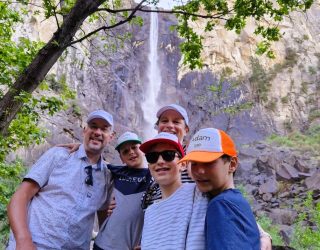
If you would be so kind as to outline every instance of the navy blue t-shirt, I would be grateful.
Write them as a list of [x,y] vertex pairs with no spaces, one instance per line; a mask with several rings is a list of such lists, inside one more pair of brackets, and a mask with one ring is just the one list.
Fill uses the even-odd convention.
[[124,195],[128,195],[145,191],[151,182],[151,175],[149,169],[145,168],[130,168],[127,166],[116,166],[109,164],[107,165],[112,174],[112,176],[114,180],[114,187]]
[[206,250],[260,250],[260,234],[253,214],[249,204],[244,198],[239,190],[235,189],[228,189],[212,199],[209,203],[206,215],[205,227],[206,241]]

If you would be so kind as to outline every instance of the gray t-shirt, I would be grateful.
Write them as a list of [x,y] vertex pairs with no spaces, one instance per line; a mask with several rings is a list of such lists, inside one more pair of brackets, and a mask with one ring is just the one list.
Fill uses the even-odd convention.
[[[81,145],[78,151],[71,154],[65,149],[61,147],[54,147],[41,156],[25,177],[25,180],[30,179],[38,183],[40,187],[39,192],[34,196],[29,205],[28,212],[28,222],[33,241],[38,250],[45,249],[89,249],[95,213],[98,210],[106,207],[112,185],[110,172],[101,159],[96,165],[92,166],[92,173],[93,185],[86,184],[85,181],[88,175],[85,168],[89,165],[88,160],[83,145]],[[11,233],[8,249],[15,249],[15,242],[13,234]]]
[[141,206],[141,199],[142,195],[151,181],[151,176],[148,169],[136,169],[125,166],[118,166],[108,165],[109,169],[111,170],[114,181],[114,194],[116,203],[116,207],[113,211],[110,217],[109,216],[103,224],[95,241],[95,244],[100,248],[107,250],[132,250],[135,246],[140,245],[141,234],[143,223],[143,212]]

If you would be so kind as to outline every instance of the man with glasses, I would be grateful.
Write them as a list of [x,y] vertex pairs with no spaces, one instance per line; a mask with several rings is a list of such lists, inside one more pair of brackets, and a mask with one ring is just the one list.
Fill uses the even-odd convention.
[[62,147],[53,147],[41,156],[25,177],[22,183],[13,196],[8,206],[8,216],[12,231],[10,237],[8,249],[26,250],[33,249],[43,250],[48,249],[89,249],[95,214],[97,210],[106,209],[111,190],[111,175],[104,162],[101,155],[104,148],[111,140],[113,136],[113,116],[104,110],[98,110],[89,114],[83,133],[83,142],[78,151],[70,154],[68,150]]
[[111,215],[104,221],[95,240],[93,250],[116,250],[133,249],[140,244],[141,235],[143,223],[143,211],[141,207],[141,198],[151,181],[151,175],[144,162],[144,155],[139,148],[141,141],[137,134],[130,132],[125,132],[118,138],[116,147],[115,148],[119,153],[120,158],[124,165],[122,166],[108,165],[109,170],[111,171],[114,182],[114,189],[113,193],[116,201],[116,206],[113,210]]

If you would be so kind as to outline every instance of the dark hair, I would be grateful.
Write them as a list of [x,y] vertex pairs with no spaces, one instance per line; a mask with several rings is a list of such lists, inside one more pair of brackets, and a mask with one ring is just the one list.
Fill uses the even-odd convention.
[[226,154],[222,155],[221,158],[222,158],[224,162],[228,162],[226,161],[231,162],[232,158],[233,157]]
[[[226,154],[225,154],[221,156],[222,160],[226,163],[227,162],[231,162],[231,161],[233,157]],[[233,176],[234,176],[236,171],[234,173],[233,171]]]

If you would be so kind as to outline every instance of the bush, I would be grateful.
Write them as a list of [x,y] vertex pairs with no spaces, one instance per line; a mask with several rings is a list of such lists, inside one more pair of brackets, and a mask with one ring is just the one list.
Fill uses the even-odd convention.
[[21,182],[21,178],[24,173],[25,169],[20,161],[18,161],[11,164],[0,162],[0,249],[4,249],[4,247],[8,239],[9,230],[9,226],[8,224],[6,208],[8,203],[16,188],[19,184]]
[[300,149],[304,151],[308,150],[313,152],[317,154],[320,152],[320,125],[315,126],[311,127],[303,134],[299,132],[293,132],[290,134],[286,136],[281,136],[274,134],[267,138],[268,143],[269,142],[273,142],[279,145],[284,146],[291,148]]
[[314,204],[313,199],[312,192],[308,192],[307,198],[306,198],[301,207],[301,204],[297,204],[296,208],[298,213],[298,218],[295,224],[294,228],[294,232],[292,236],[290,246],[296,249],[303,250],[313,250],[320,249],[320,203]]
[[272,223],[271,219],[266,216],[267,215],[263,215],[259,217],[258,217],[257,221],[263,229],[271,235],[272,239],[272,245],[281,246],[285,245],[279,233],[279,227],[273,223]]

